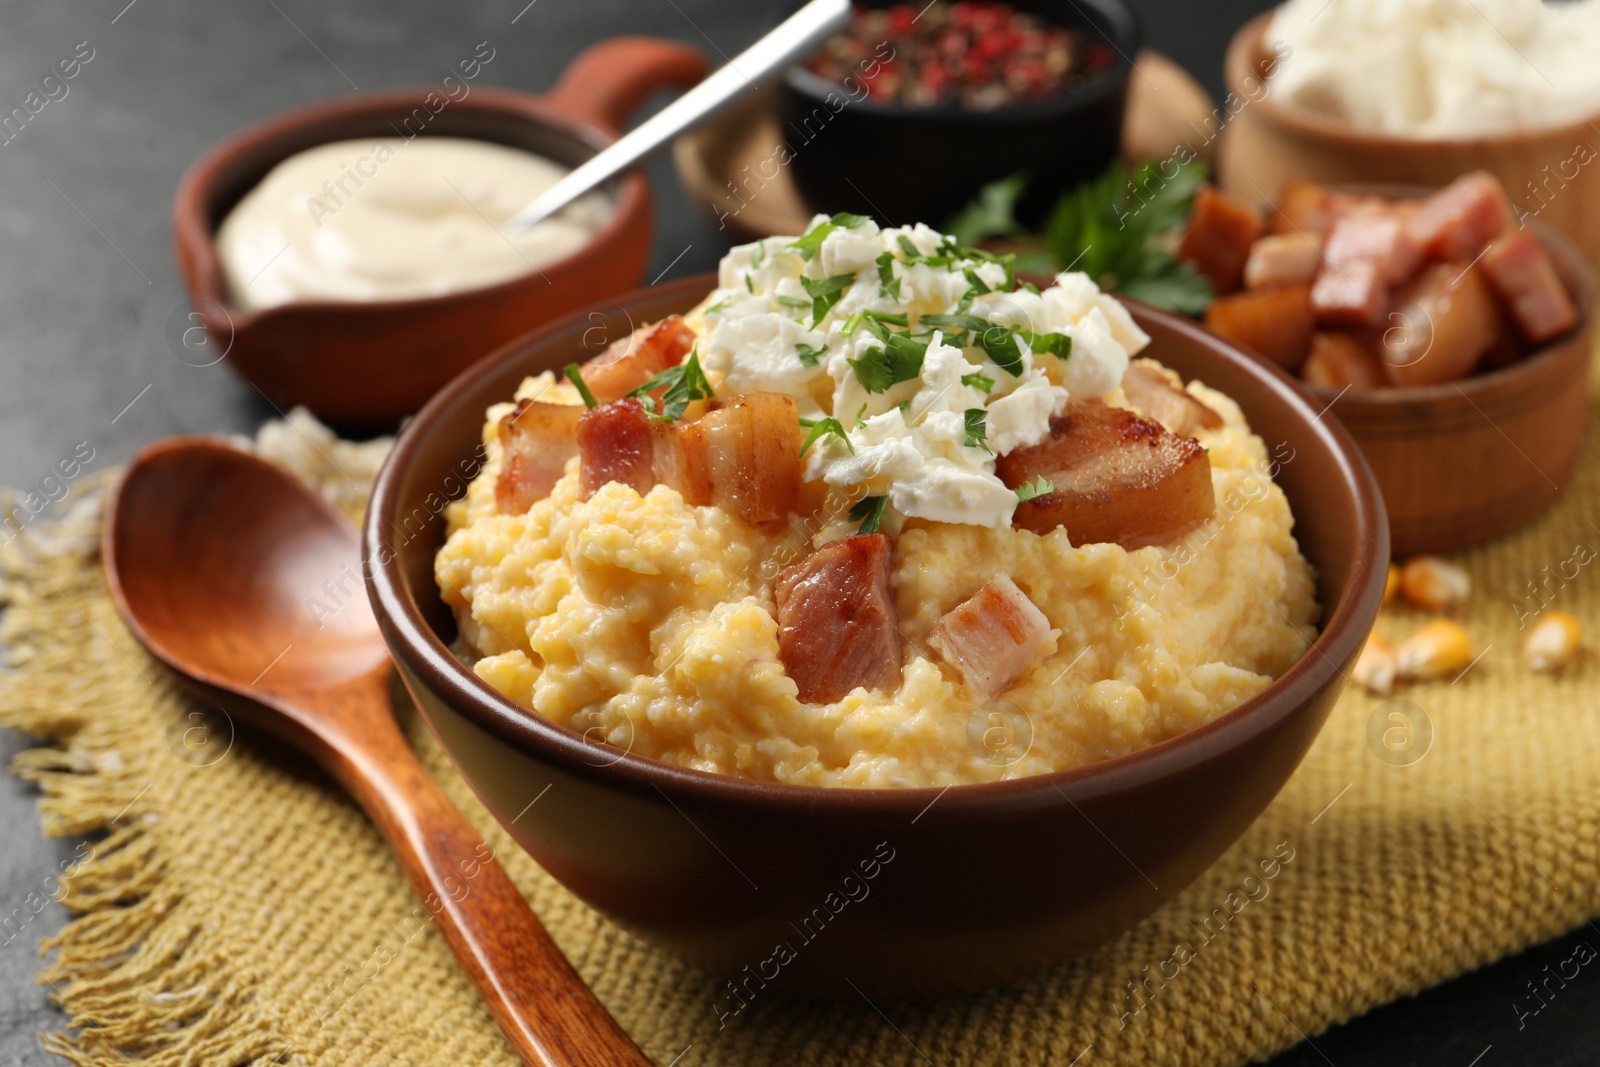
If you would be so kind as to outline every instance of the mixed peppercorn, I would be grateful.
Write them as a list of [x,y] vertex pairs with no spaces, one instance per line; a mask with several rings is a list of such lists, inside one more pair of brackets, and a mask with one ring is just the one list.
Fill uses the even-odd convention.
[[[988,110],[1014,103],[1039,100],[1071,91],[1111,68],[1116,56],[1106,44],[1093,42],[1079,29],[1049,25],[1004,3],[935,1],[931,5],[897,4],[882,9],[854,8],[851,30],[832,38],[808,66],[821,77],[844,84],[852,77],[863,82],[871,99],[920,106],[957,104],[970,110]],[[878,63],[867,63],[885,43],[893,47],[892,59]]]

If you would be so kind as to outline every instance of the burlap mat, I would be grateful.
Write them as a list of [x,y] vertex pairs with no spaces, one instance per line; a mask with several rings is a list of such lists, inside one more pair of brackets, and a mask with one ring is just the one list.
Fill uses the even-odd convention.
[[[403,701],[397,706],[428,766],[475,821],[583,976],[650,1057],[663,1064],[1226,1064],[1265,1056],[1354,1015],[1562,933],[1600,914],[1600,689],[1600,571],[1586,566],[1544,595],[1583,619],[1590,635],[1586,658],[1557,678],[1532,674],[1519,664],[1518,609],[1536,606],[1527,587],[1600,551],[1600,426],[1591,425],[1582,472],[1563,503],[1534,527],[1464,557],[1477,589],[1463,620],[1486,654],[1460,679],[1408,689],[1410,728],[1379,700],[1354,692],[1343,698],[1301,769],[1236,847],[1160,913],[1093,955],[1011,988],[929,1004],[821,1003],[762,998],[718,1028],[719,982],[636,941],[579,903],[520,852],[479,805]],[[79,917],[48,945],[43,976],[77,1030],[44,1038],[50,1048],[80,1064],[509,1064],[516,1062],[435,930],[406,922],[416,904],[399,869],[358,808],[295,752],[205,713],[127,636],[106,596],[93,547],[98,525],[94,486],[80,486],[76,512],[0,549],[11,670],[0,676],[0,719],[44,739],[14,769],[39,784],[44,828],[55,836],[91,835],[93,851],[45,886]],[[339,451],[305,424],[275,430],[276,452],[354,507],[372,455]],[[1420,621],[1397,611],[1380,624],[1397,637]]]

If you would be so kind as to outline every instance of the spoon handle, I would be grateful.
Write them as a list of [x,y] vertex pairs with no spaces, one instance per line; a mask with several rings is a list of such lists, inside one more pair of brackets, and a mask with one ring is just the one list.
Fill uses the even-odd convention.
[[754,91],[765,78],[809,54],[850,21],[850,0],[811,0],[789,18],[670,105],[572,171],[512,217],[504,227],[512,233],[522,232],[552,215],[592,189],[646,157],[689,128],[715,115],[748,92]]
[[359,734],[342,744],[333,742],[335,772],[372,818],[390,844],[422,902],[488,1006],[504,1035],[528,1065],[543,1067],[648,1067],[648,1060],[573,969],[479,833],[426,772],[394,722],[382,676],[369,676],[374,682],[347,694],[354,700],[379,702],[380,706],[342,720],[360,722]]

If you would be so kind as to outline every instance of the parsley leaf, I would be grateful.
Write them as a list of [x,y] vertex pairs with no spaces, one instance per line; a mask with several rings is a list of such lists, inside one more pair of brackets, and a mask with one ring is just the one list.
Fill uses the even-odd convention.
[[990,394],[995,384],[994,380],[980,373],[973,374],[963,375],[961,379],[962,384],[978,389],[985,394]]
[[795,252],[808,261],[813,258],[828,235],[842,228],[854,228],[869,220],[862,216],[841,212],[812,227],[803,235],[788,246],[788,250]]
[[886,496],[868,496],[857,502],[849,512],[849,521],[860,521],[857,534],[873,534],[878,532],[888,500]]
[[754,295],[752,276],[748,271],[744,275],[744,283],[748,292]]
[[992,450],[987,442],[987,434],[986,421],[987,411],[983,408],[973,408],[965,410],[964,415],[965,438],[964,445],[968,447],[980,447],[992,454]]
[[880,284],[880,295],[899,301],[900,297],[901,280],[894,275],[893,269],[894,257],[891,252],[886,251],[877,257],[876,263]]
[[978,316],[960,314],[956,315],[924,315],[920,321],[922,325],[966,331],[976,335],[977,343],[995,364],[1013,376],[1020,376],[1022,372],[1022,359],[1015,335],[1010,327],[992,323]]
[[864,427],[865,421],[864,417],[868,404],[864,402],[858,410],[853,421],[855,426],[858,428]]
[[808,368],[817,366],[821,357],[827,353],[829,347],[825,344],[819,348],[803,343],[798,343],[796,347],[797,355],[801,363]]
[[594,408],[599,402],[582,378],[580,366],[574,362],[566,365],[562,372],[576,388],[587,408]]
[[848,360],[864,389],[870,393],[883,393],[895,384],[914,379],[920,375],[927,348],[926,343],[913,340],[908,334],[886,333],[883,347],[867,349],[863,357]]
[[963,269],[963,274],[969,284],[972,291],[979,295],[990,293],[992,290],[977,274],[974,268],[968,267]]
[[1036,334],[1029,329],[1018,327],[1015,332],[1028,343],[1030,348],[1035,354],[1047,352],[1062,359],[1068,358],[1071,354],[1072,340],[1070,336],[1054,332]]
[[879,324],[895,325],[902,327],[909,327],[909,321],[907,315],[903,313],[897,313],[885,312],[868,309],[861,312],[863,317]]
[[800,281],[807,294],[812,297],[813,329],[818,325],[832,307],[838,303],[844,293],[856,280],[856,275],[852,273],[835,275],[819,280],[801,277]]
[[687,360],[654,376],[627,395],[648,400],[649,394],[664,386],[666,390],[660,398],[658,409],[652,415],[671,422],[681,418],[690,402],[712,398],[714,393],[699,364],[697,352],[691,352]]
[[903,233],[897,235],[897,242],[900,248],[908,260],[914,260],[921,259],[922,255],[911,240]]
[[781,305],[789,307],[808,309],[812,307],[812,302],[802,298],[785,295],[778,295],[776,298]]
[[1031,177],[1024,172],[985,185],[968,205],[946,223],[944,229],[963,245],[976,245],[987,238],[1016,236],[1025,232],[1015,218],[1016,205]]
[[802,420],[803,424],[809,424],[810,432],[802,444],[799,455],[803,457],[813,444],[820,438],[830,434],[836,436],[843,441],[850,454],[854,455],[853,446],[846,432],[837,419],[830,417],[826,417],[814,421]]
[[1030,482],[1026,482],[1014,490],[1019,503],[1025,503],[1039,497],[1053,492],[1055,487],[1051,481],[1040,475]]

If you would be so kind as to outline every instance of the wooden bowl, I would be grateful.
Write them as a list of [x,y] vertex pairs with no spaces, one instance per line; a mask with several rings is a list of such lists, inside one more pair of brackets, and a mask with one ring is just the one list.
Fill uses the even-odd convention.
[[[211,148],[189,168],[178,186],[173,209],[176,256],[198,321],[205,326],[207,339],[186,331],[183,346],[204,363],[224,361],[278,406],[304,405],[325,421],[347,426],[384,427],[413,412],[442,385],[487,352],[575,307],[637,285],[647,261],[652,219],[648,184],[642,172],[628,173],[611,187],[616,214],[588,245],[551,266],[492,286],[435,297],[375,302],[297,302],[249,312],[232,305],[215,245],[216,228],[236,203],[282,159],[319,144],[351,138],[392,138],[431,90],[417,89],[356,94],[287,112],[246,129]],[[420,135],[465,137],[508,144],[575,167],[614,140],[629,114],[653,91],[664,86],[689,86],[703,78],[707,66],[700,51],[678,43],[625,37],[599,43],[574,60],[551,93],[543,97],[480,85],[431,116]]]
[[1360,131],[1339,120],[1282,104],[1260,89],[1260,80],[1275,60],[1263,41],[1273,13],[1269,11],[1246,23],[1234,36],[1226,54],[1224,74],[1229,91],[1244,103],[1224,129],[1218,151],[1218,177],[1223,190],[1247,199],[1273,199],[1287,180],[1308,180],[1326,184],[1393,182],[1441,187],[1462,174],[1481,169],[1497,176],[1508,191],[1519,219],[1533,217],[1572,238],[1589,258],[1600,254],[1600,166],[1582,165],[1573,159],[1580,145],[1600,155],[1600,133],[1588,119],[1548,129],[1491,136],[1428,140]]
[[[1310,650],[1262,693],[1208,724],[1145,750],[1077,769],[1003,782],[934,789],[844,789],[775,784],[694,771],[598,745],[521,708],[482,681],[449,652],[456,628],[434,582],[433,560],[443,540],[442,497],[459,494],[475,471],[486,407],[511,395],[524,376],[563,365],[585,351],[585,335],[600,327],[619,337],[630,325],[689,309],[715,284],[704,276],[624,296],[621,306],[584,310],[487,358],[441,391],[405,428],[378,479],[364,529],[365,567],[373,608],[411,694],[459,769],[509,833],[549,872],[599,911],[650,941],[717,973],[771,981],[775,945],[790,944],[796,955],[780,966],[782,990],[873,997],[931,995],[1002,983],[1091,950],[1125,931],[1176,894],[1228,848],[1266,806],[1301,760],[1337,698],[1379,608],[1389,553],[1381,497],[1353,440],[1281,372],[1261,365],[1187,320],[1133,305],[1134,318],[1154,337],[1148,353],[1236,398],[1282,467],[1278,475],[1296,516],[1295,536],[1317,575],[1323,629]],[[851,876],[870,890],[828,919],[826,931],[810,939],[796,929]],[[862,862],[877,859],[873,880],[862,883]]]
[[1533,521],[1557,500],[1575,474],[1582,450],[1590,394],[1589,373],[1594,343],[1595,281],[1588,263],[1572,242],[1536,222],[1533,227],[1551,255],[1556,271],[1581,313],[1574,330],[1507,367],[1441,385],[1339,391],[1309,386],[1359,443],[1381,487],[1389,517],[1392,547],[1397,558],[1419,553],[1456,551],[1507,533]]

